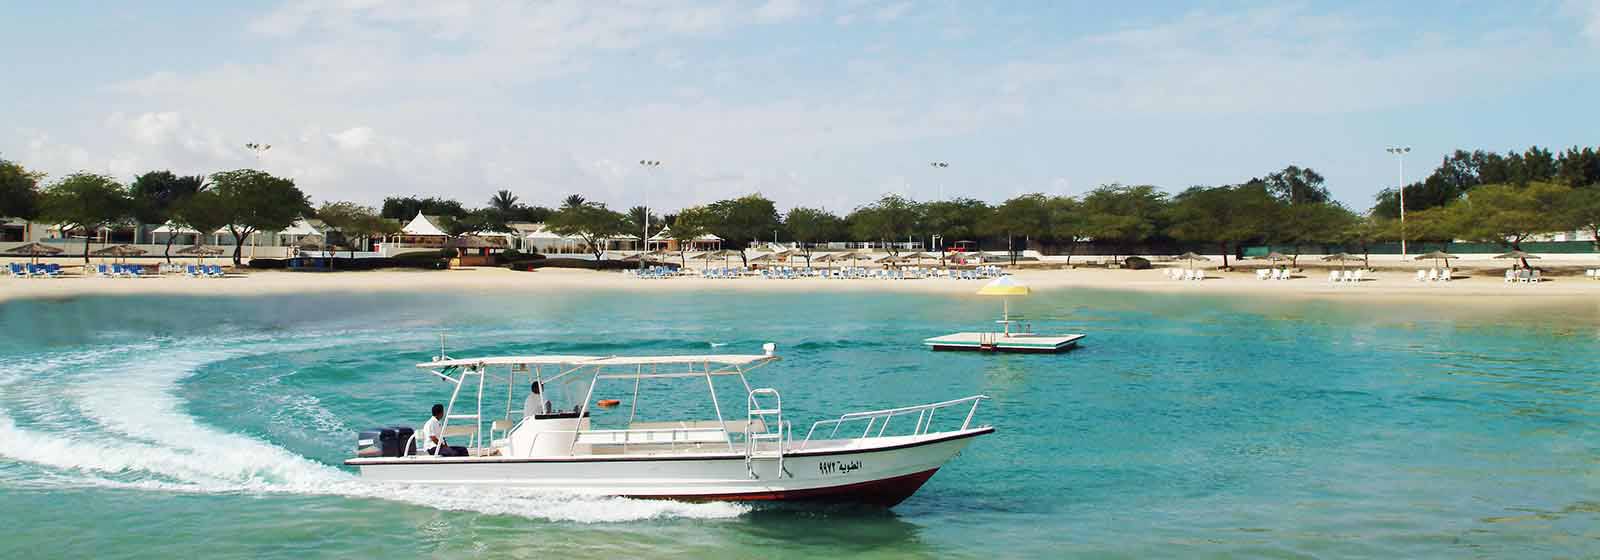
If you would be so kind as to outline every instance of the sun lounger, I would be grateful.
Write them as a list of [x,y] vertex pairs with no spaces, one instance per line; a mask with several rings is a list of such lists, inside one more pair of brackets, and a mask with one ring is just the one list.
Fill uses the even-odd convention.
[[1358,283],[1364,280],[1366,271],[1365,269],[1359,269],[1354,272],[1354,277],[1351,281]]

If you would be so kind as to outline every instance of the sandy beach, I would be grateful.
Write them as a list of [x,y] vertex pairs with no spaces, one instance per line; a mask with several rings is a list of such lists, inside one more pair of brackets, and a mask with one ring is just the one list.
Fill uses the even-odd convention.
[[[832,280],[812,278],[773,281],[756,277],[731,280],[718,280],[687,277],[662,280],[641,280],[621,273],[549,268],[528,273],[487,267],[434,271],[410,270],[322,273],[246,270],[218,279],[189,278],[179,275],[131,279],[79,275],[75,266],[63,263],[68,273],[59,279],[0,277],[0,301],[18,298],[65,298],[95,295],[272,295],[327,292],[374,292],[397,291],[459,293],[544,293],[573,289],[643,292],[697,291],[856,292],[866,291],[971,294],[982,282],[941,279],[899,280]],[[1360,283],[1328,283],[1326,268],[1308,268],[1288,280],[1258,280],[1251,268],[1228,271],[1207,268],[1208,279],[1197,281],[1178,281],[1168,278],[1163,267],[1147,270],[1021,268],[1014,274],[1039,292],[1080,288],[1175,293],[1223,294],[1283,298],[1311,298],[1353,301],[1428,303],[1483,306],[1512,306],[1532,304],[1573,304],[1600,307],[1600,282],[1578,274],[1551,277],[1537,284],[1506,284],[1495,265],[1458,269],[1452,282],[1416,282],[1413,268],[1375,264],[1377,269]]]

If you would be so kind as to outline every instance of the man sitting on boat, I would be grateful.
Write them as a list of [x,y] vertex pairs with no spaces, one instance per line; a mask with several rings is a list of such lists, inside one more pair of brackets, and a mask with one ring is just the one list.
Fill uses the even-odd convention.
[[444,405],[436,403],[431,410],[431,416],[423,426],[420,435],[424,445],[425,454],[447,457],[463,456],[467,454],[464,448],[449,446],[443,438],[441,431],[441,422],[444,417]]
[[536,381],[531,384],[531,393],[526,397],[524,407],[524,419],[532,418],[537,414],[547,414],[552,412],[552,404],[542,396],[541,383]]

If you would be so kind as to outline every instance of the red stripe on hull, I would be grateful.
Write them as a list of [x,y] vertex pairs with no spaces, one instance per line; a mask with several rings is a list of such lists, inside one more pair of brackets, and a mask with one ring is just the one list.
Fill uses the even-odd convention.
[[895,506],[913,494],[937,472],[936,468],[925,471],[885,479],[831,487],[765,492],[664,496],[627,496],[642,499],[665,499],[683,501],[803,501],[829,503],[847,503],[873,505],[887,508]]

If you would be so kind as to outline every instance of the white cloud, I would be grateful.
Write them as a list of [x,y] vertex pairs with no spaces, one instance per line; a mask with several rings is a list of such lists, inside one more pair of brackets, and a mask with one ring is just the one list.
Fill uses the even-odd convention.
[[357,150],[366,147],[372,142],[373,136],[373,130],[368,127],[353,127],[340,132],[334,133],[328,135],[341,149],[348,150]]
[[1570,11],[1576,14],[1580,21],[1579,23],[1582,27],[1582,32],[1595,46],[1600,46],[1600,0],[1571,0],[1569,3]]
[[756,17],[758,21],[770,23],[791,19],[804,14],[806,5],[798,0],[768,0],[756,10]]
[[897,20],[906,14],[913,5],[909,2],[902,1],[886,5],[878,9],[874,14],[874,19],[881,22],[889,22]]
[[[981,61],[916,53],[869,37],[842,60],[828,61],[845,79],[791,79],[788,66],[815,53],[785,53],[763,44],[769,23],[816,15],[819,22],[896,21],[910,14],[911,3],[843,5],[843,13],[805,2],[728,3],[679,0],[644,3],[570,1],[485,3],[326,1],[288,3],[248,24],[269,55],[197,68],[161,68],[98,93],[118,103],[90,115],[83,128],[24,134],[26,158],[49,170],[170,168],[183,173],[259,165],[243,142],[273,143],[259,166],[294,178],[318,200],[349,199],[370,203],[396,193],[439,194],[478,204],[497,188],[511,188],[532,202],[550,204],[575,191],[621,206],[635,205],[648,184],[653,203],[691,204],[759,189],[785,204],[820,202],[844,210],[888,190],[917,192],[922,176],[894,171],[904,153],[994,137],[1034,123],[1175,116],[1271,119],[1283,114],[1338,115],[1493,92],[1548,75],[1576,58],[1543,29],[1482,33],[1419,31],[1374,49],[1374,38],[1389,32],[1370,19],[1291,6],[1223,13],[1197,12],[1085,36],[1015,43]],[[1004,190],[1069,190],[1097,183],[1050,170],[1026,188],[998,178]],[[961,28],[965,42],[994,41],[992,28],[965,20],[929,23],[932,30]],[[628,163],[643,156],[668,162],[653,179]],[[1600,4],[1584,4],[1590,36],[1600,32]],[[1016,140],[1019,151],[1037,149],[1029,138]],[[1070,135],[1105,134],[1090,127]],[[829,30],[843,36],[863,28]]]

